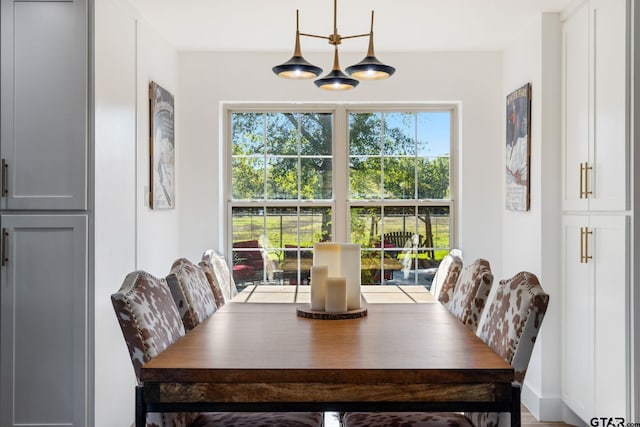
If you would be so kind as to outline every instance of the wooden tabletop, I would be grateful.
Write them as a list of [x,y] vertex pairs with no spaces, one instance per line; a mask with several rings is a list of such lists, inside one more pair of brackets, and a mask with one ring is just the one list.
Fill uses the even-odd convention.
[[373,304],[368,306],[369,316],[360,319],[340,320],[320,320],[297,317],[295,304],[247,304],[229,303],[142,368],[141,377],[143,382],[206,383],[334,383],[367,384],[390,383],[463,383],[468,384],[504,382],[509,384],[513,379],[513,369],[465,327],[440,304]]

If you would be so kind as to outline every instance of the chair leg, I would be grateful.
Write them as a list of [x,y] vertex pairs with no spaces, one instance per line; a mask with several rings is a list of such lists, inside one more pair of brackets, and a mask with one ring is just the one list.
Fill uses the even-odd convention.
[[135,394],[136,392],[135,417],[135,427],[146,427],[146,416],[145,405],[143,399],[143,390],[142,386],[138,385],[137,384]]

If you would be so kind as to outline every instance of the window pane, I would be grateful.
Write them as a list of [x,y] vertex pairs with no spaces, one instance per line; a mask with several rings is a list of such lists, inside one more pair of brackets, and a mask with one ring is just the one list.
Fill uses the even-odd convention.
[[416,156],[416,143],[415,139],[416,133],[416,113],[404,113],[399,112],[395,113],[388,113],[384,114],[384,155],[407,155]]
[[332,125],[332,114],[328,113],[306,113],[300,115],[301,123],[301,155],[322,155],[324,156],[331,155],[332,151],[333,128]]
[[267,198],[280,200],[289,199],[298,199],[298,160],[295,158],[271,158],[268,159],[267,180]]
[[314,243],[327,241],[331,241],[332,237],[331,229],[333,221],[331,207],[318,207],[316,208],[300,208],[300,215],[299,229],[300,237],[300,246],[303,248],[312,248]]
[[384,157],[384,196],[388,199],[415,199],[415,187],[416,165],[416,158],[412,158]]
[[422,158],[418,159],[417,169],[418,195],[419,199],[450,199],[450,157],[437,157],[435,158]]
[[382,149],[381,145],[382,139],[382,113],[349,113],[349,155],[381,155]]
[[451,250],[451,239],[450,228],[451,224],[450,209],[446,206],[440,207],[420,207],[418,211],[418,216],[419,224],[424,227],[426,238],[424,245],[425,248],[432,249],[429,251],[428,264],[435,265]]
[[379,235],[381,231],[381,207],[353,207],[350,211],[350,229],[351,231],[350,242],[360,244],[362,248],[371,248],[375,247],[376,242],[379,242]]
[[418,155],[422,157],[431,157],[450,156],[451,142],[451,113],[447,111],[443,112],[424,112],[418,113],[417,122]]
[[234,113],[232,116],[232,153],[235,155],[241,155],[264,154],[264,115],[261,113]]
[[264,265],[263,253],[260,241],[263,240],[264,232],[264,217],[262,209],[254,208],[233,208],[232,212],[233,268],[233,276],[239,290],[243,289],[247,285],[253,283],[253,281],[261,280],[264,275]]
[[327,200],[332,198],[332,162],[330,158],[303,158],[301,161],[301,199],[323,199]]
[[349,173],[350,179],[350,198],[358,200],[369,199],[381,199],[381,157],[375,157],[367,158],[365,157],[352,157],[350,160],[350,169]]
[[269,113],[267,116],[267,142],[266,146],[268,154],[277,155],[297,155],[299,150],[298,137],[298,115],[293,113]]
[[234,157],[232,161],[232,197],[234,200],[257,199],[262,199],[264,196],[264,159],[253,157]]

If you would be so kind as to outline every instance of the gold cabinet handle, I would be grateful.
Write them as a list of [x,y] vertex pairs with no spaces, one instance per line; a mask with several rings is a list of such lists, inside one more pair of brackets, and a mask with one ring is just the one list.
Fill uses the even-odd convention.
[[594,194],[589,189],[589,171],[592,170],[592,166],[590,166],[586,161],[584,164],[584,198],[586,199],[590,197],[588,196]]
[[584,230],[584,263],[588,263],[589,260],[594,258],[589,254],[589,236],[593,234],[593,232],[589,231],[589,227],[585,227]]
[[3,266],[7,265],[8,261],[9,261],[8,256],[8,240],[9,234],[5,227],[2,230],[2,246],[1,261],[0,265]]
[[5,197],[8,193],[8,165],[5,159],[1,159],[2,178],[2,184],[1,193],[0,197]]

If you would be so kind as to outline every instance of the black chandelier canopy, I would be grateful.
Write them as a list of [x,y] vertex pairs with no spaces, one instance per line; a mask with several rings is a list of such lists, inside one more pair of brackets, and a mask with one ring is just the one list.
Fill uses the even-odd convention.
[[[299,11],[296,9],[296,29],[295,46],[293,56],[286,62],[272,68],[273,72],[280,77],[291,79],[310,79],[318,77],[322,72],[321,68],[310,63],[303,58],[300,46],[300,36],[327,39],[330,44],[335,46],[333,66],[330,72],[314,82],[320,89],[339,91],[353,89],[359,84],[359,80],[377,80],[387,78],[393,75],[395,71],[394,67],[384,64],[375,57],[373,37],[374,10],[371,14],[371,28],[369,33],[349,36],[339,36],[337,29],[337,0],[334,0],[334,29],[332,35],[324,36],[299,32]],[[365,58],[358,63],[345,68],[346,74],[340,69],[338,47],[342,40],[360,37],[369,37],[368,51]]]

